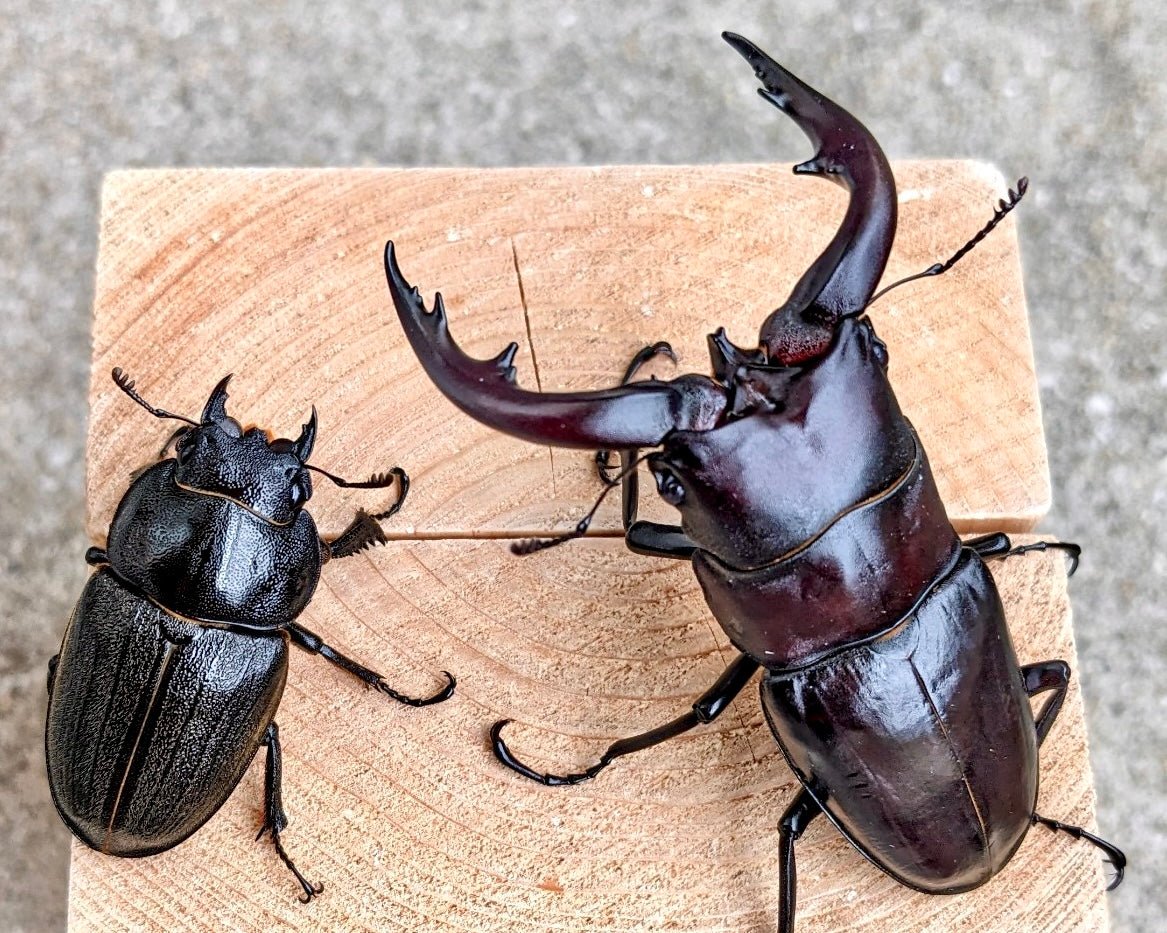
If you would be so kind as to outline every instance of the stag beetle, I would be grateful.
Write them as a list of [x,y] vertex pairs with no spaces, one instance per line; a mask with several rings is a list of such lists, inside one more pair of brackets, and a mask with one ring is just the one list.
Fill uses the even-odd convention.
[[[741,654],[683,716],[650,731],[615,742],[588,770],[564,775],[538,773],[520,761],[501,738],[506,719],[491,729],[494,752],[507,767],[546,785],[574,784],[593,777],[615,760],[714,720],[761,667],[761,700],[770,729],[802,787],[781,818],[779,930],[793,930],[796,899],[795,842],[814,818],[823,813],[856,849],[899,882],[926,893],[957,893],[982,885],[1005,865],[1035,822],[1088,840],[1104,850],[1121,880],[1125,858],[1117,848],[1078,828],[1037,815],[1038,752],[1065,698],[1070,670],[1060,659],[1019,667],[986,559],[1051,546],[1077,556],[1077,545],[1043,542],[1014,548],[1002,533],[962,542],[949,522],[918,435],[900,410],[887,377],[888,353],[865,314],[885,267],[896,228],[897,196],[891,169],[876,140],[853,116],[796,78],[745,38],[726,32],[723,37],[756,70],[762,97],[791,117],[817,149],[794,173],[824,176],[847,189],[850,200],[841,227],[783,304],[763,321],[756,350],[736,347],[721,329],[708,338],[713,376],[683,375],[668,381],[629,382],[646,358],[671,351],[663,342],[640,351],[618,387],[592,392],[540,393],[516,387],[513,343],[493,360],[471,359],[451,338],[440,293],[431,313],[403,277],[390,241],[384,255],[388,285],[401,325],[423,367],[442,392],[466,413],[492,427],[535,443],[597,449],[601,478],[622,488],[625,542],[636,553],[691,561],[709,607]],[[638,520],[636,465],[645,459],[662,497],[681,511],[680,527]],[[951,259],[911,278],[943,273],[992,230],[1025,193],[1024,178],[981,231]],[[521,543],[515,552],[527,554],[583,534],[596,508],[568,536]],[[607,474],[608,448],[620,451],[622,471],[616,478]],[[1034,717],[1028,699],[1052,692]]]
[[[81,841],[104,854],[143,857],[172,848],[198,830],[226,801],[260,746],[266,746],[264,820],[258,836],[269,833],[278,855],[302,887],[305,904],[324,887],[307,881],[283,848],[281,834],[288,824],[281,795],[282,756],[275,716],[286,681],[289,643],[325,658],[396,701],[417,707],[451,697],[456,681],[448,672],[444,689],[420,700],[394,690],[375,672],[351,660],[295,621],[313,596],[324,561],[349,556],[386,539],[379,523],[399,511],[408,491],[408,476],[398,467],[363,482],[350,482],[307,463],[318,431],[315,408],[297,440],[274,439],[257,427],[245,429],[226,412],[228,375],[214,388],[198,422],[149,405],[119,369],[112,376],[125,393],[157,418],[185,421],[163,447],[161,457],[175,444],[175,454],[138,473],[116,509],[105,549],[90,548],[85,558],[94,568],[55,657],[49,662],[46,755],[52,798],[64,822]],[[372,489],[399,484],[398,500],[380,514],[361,511],[337,538],[324,542],[304,506],[312,494],[311,470],[342,487]]]

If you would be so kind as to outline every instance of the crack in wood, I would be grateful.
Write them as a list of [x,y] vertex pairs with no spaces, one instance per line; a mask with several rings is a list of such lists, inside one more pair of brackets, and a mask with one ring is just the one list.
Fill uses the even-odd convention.
[[[509,238],[511,250],[513,266],[516,276],[524,319],[529,349],[534,371],[537,389],[543,391],[541,377],[533,337],[528,305],[517,253],[517,247],[513,236]],[[547,449],[550,462],[550,470],[552,490],[552,498],[556,498],[557,491],[554,449],[548,444]]]

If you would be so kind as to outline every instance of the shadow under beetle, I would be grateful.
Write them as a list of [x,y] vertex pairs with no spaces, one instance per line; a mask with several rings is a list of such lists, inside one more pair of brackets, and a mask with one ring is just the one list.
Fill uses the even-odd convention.
[[[452,696],[456,680],[446,671],[447,685],[433,696],[417,699],[392,689],[380,675],[341,654],[295,620],[310,601],[326,560],[347,557],[386,539],[378,523],[399,511],[408,490],[408,477],[398,466],[365,482],[349,482],[308,464],[317,431],[315,408],[297,440],[271,439],[259,428],[244,429],[226,410],[228,376],[215,387],[198,422],[145,403],[120,369],[112,373],[119,387],[156,417],[185,421],[163,448],[162,457],[174,443],[176,453],[137,474],[115,512],[105,549],[90,548],[85,559],[95,567],[49,669],[46,753],[52,797],[64,822],[80,840],[101,853],[129,857],[149,856],[175,846],[195,832],[225,803],[261,745],[266,747],[264,821],[257,837],[269,833],[279,856],[300,883],[305,904],[324,887],[307,881],[284,850],[280,835],[289,823],[281,803],[281,749],[275,716],[286,681],[289,643],[325,658],[396,701],[417,707],[440,702]],[[398,501],[380,514],[359,511],[349,527],[332,541],[323,541],[304,506],[312,494],[311,470],[343,487],[373,489],[399,484]]]
[[[491,361],[465,355],[450,336],[440,293],[432,313],[403,278],[390,241],[385,256],[389,287],[403,330],[432,381],[462,410],[491,427],[539,444],[597,449],[601,479],[621,487],[626,544],[637,553],[691,561],[710,609],[741,654],[687,714],[648,732],[617,741],[588,770],[567,775],[541,774],[519,761],[500,736],[506,720],[491,729],[494,752],[510,769],[548,785],[574,784],[592,777],[615,760],[714,720],[761,667],[761,700],[770,729],[802,787],[780,821],[780,932],[794,929],[796,841],[815,817],[823,813],[856,849],[901,884],[929,893],[961,893],[986,882],[1007,863],[1035,822],[1089,840],[1105,852],[1121,879],[1125,858],[1118,849],[1085,831],[1037,815],[1038,751],[1063,703],[1071,671],[1060,659],[1019,667],[987,559],[1034,549],[1063,548],[1077,561],[1077,546],[1043,542],[1014,549],[1002,533],[962,543],[949,522],[918,436],[900,410],[887,377],[888,354],[866,315],[894,239],[898,201],[892,172],[876,140],[853,116],[796,78],[740,35],[723,36],[748,61],[762,83],[761,96],[792,118],[817,148],[794,172],[824,176],[849,190],[849,204],[839,230],[781,306],[765,319],[756,349],[736,348],[721,329],[708,338],[713,374],[629,383],[641,362],[670,348],[660,343],[637,354],[620,387],[591,392],[539,393],[515,386],[514,343]],[[680,527],[637,520],[637,463],[646,459],[661,496],[681,512]],[[982,230],[951,259],[911,278],[943,273],[989,233],[1025,192],[1025,179]],[[595,508],[569,536],[517,544],[516,553],[530,553],[584,534]],[[606,448],[620,451],[622,473],[610,478]],[[1034,717],[1029,697],[1051,692]]]

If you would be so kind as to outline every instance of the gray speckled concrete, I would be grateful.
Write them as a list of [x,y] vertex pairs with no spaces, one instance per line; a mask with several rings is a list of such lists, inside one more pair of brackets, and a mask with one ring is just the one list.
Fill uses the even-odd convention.
[[1125,847],[1132,861],[1127,883],[1111,899],[1116,931],[1162,929],[1167,868],[1167,609],[1160,528],[1167,495],[1167,372],[1162,314],[1167,245],[1160,216],[1167,184],[1162,64],[1167,8],[1153,1],[919,4],[898,0],[673,3],[647,0],[593,14],[600,4],[475,2],[367,3],[208,4],[215,12],[194,12],[171,0],[143,13],[137,4],[10,0],[0,12],[0,309],[4,388],[0,403],[0,561],[0,840],[0,928],[60,929],[64,922],[68,836],[52,812],[42,772],[41,738],[45,665],[85,575],[81,526],[85,398],[98,191],[103,171],[122,166],[273,164],[481,164],[792,160],[808,153],[796,130],[754,100],[752,75],[716,37],[723,27],[746,33],[861,116],[893,156],[966,156],[994,160],[1009,174],[1029,173],[1034,186],[1020,219],[1055,490],[1055,509],[1045,527],[1089,548],[1073,590],[1103,832]]

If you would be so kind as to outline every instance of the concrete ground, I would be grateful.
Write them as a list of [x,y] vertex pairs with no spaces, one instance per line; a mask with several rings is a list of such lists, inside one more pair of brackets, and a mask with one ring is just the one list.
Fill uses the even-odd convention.
[[[144,4],[9,0],[0,11],[0,355],[5,373],[0,401],[0,840],[0,928],[53,931],[64,926],[68,838],[47,797],[41,746],[45,668],[83,581],[82,481],[91,304],[99,185],[104,171],[122,166],[575,163],[795,160],[809,153],[797,130],[750,100],[755,82],[716,35],[727,27],[745,33],[862,117],[893,157],[961,156],[993,160],[1009,175],[1030,174],[1033,193],[1018,213],[1054,482],[1054,511],[1043,527],[1088,548],[1073,591],[1103,833],[1125,847],[1131,862],[1127,883],[1110,898],[1116,931],[1163,930],[1167,868],[1167,616],[1161,524],[1167,497],[1167,370],[1162,322],[1167,239],[1159,214],[1167,198],[1167,102],[1161,70],[1167,8],[1152,0],[923,4],[897,0],[672,3],[658,0],[616,5],[476,0],[396,3]],[[954,390],[977,391],[952,373]]]

